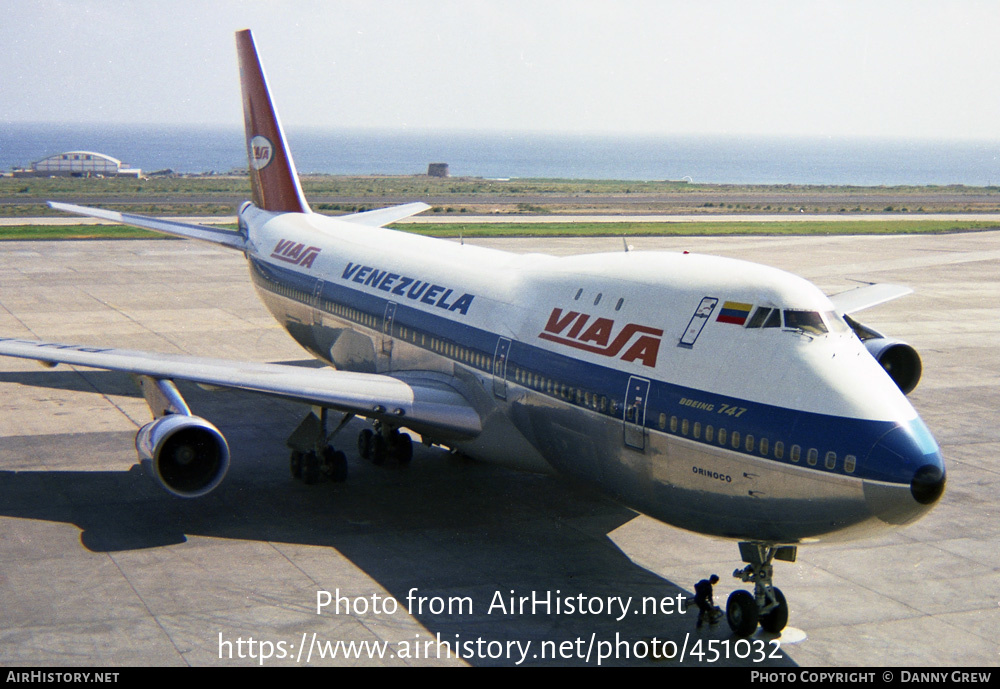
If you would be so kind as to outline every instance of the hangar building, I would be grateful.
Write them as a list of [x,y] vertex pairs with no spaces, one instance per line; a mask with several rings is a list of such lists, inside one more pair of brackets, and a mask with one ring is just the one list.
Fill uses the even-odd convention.
[[82,177],[97,176],[111,177],[116,176],[137,177],[141,176],[141,170],[136,168],[130,168],[119,160],[104,154],[88,151],[72,151],[64,153],[57,154],[33,163],[30,170],[14,170],[14,177],[37,177],[60,176]]

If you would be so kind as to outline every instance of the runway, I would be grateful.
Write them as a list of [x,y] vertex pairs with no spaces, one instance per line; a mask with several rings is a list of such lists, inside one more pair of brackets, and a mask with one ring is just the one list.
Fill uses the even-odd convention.
[[[464,460],[437,448],[417,447],[412,465],[376,467],[356,458],[357,420],[342,433],[351,468],[347,483],[306,486],[290,479],[285,439],[307,410],[295,404],[246,394],[179,385],[193,412],[214,422],[230,442],[234,462],[222,487],[203,499],[183,500],[166,495],[135,465],[134,433],[150,416],[126,375],[60,366],[50,370],[20,359],[0,361],[0,663],[8,666],[247,665],[597,665],[601,648],[613,653],[601,665],[795,667],[994,666],[1000,663],[1000,465],[1000,231],[933,236],[629,238],[635,250],[686,250],[750,259],[804,275],[830,294],[870,281],[905,283],[916,293],[857,315],[861,322],[914,345],[923,357],[924,378],[910,398],[943,448],[949,481],[942,502],[920,522],[878,540],[800,547],[798,562],[776,564],[775,581],[789,599],[790,625],[776,652],[768,636],[738,646],[725,624],[695,631],[695,613],[666,612],[664,601],[692,595],[695,582],[717,572],[716,602],[743,585],[729,575],[741,564],[735,544],[671,528],[560,478],[519,473]],[[256,301],[242,255],[189,241],[0,242],[0,335],[248,360],[312,363]],[[564,254],[623,250],[620,237],[465,240],[514,251]],[[659,601],[658,611],[616,613],[611,598]],[[653,639],[683,646],[685,658],[649,658]],[[572,598],[602,609],[556,613],[554,601]],[[512,610],[506,601],[531,596],[551,604]],[[342,600],[317,612],[317,594],[325,590]],[[458,649],[462,657],[447,657],[442,641]]]

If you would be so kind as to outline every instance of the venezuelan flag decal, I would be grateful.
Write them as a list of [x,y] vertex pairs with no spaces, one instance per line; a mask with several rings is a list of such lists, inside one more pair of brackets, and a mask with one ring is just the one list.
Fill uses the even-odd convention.
[[738,302],[725,301],[717,317],[717,322],[727,323],[740,325],[744,324],[750,312],[752,305]]

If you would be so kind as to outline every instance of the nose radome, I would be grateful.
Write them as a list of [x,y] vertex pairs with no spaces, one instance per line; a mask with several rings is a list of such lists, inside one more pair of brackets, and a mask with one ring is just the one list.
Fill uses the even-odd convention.
[[916,501],[923,505],[932,505],[941,497],[944,491],[946,480],[946,474],[942,465],[932,464],[925,464],[917,470],[910,484],[910,491]]
[[900,424],[884,435],[874,446],[867,459],[869,469],[886,478],[876,481],[866,481],[864,487],[866,500],[874,515],[886,523],[900,525],[912,522],[927,513],[943,494],[946,480],[945,466],[939,448],[922,421],[916,419],[907,424]]

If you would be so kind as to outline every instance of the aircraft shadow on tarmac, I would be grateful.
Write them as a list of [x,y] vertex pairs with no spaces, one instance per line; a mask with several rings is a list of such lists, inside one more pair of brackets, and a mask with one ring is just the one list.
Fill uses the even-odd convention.
[[[405,608],[407,595],[414,587],[424,597],[471,597],[473,613],[458,615],[419,613],[413,615],[424,628],[443,639],[546,640],[648,641],[655,638],[683,644],[688,631],[691,640],[732,639],[726,622],[695,634],[696,608],[683,615],[631,614],[618,622],[619,613],[556,615],[487,613],[495,596],[543,594],[604,599],[631,596],[635,607],[646,595],[658,599],[692,595],[693,582],[677,585],[633,563],[606,535],[637,515],[586,488],[557,478],[517,472],[474,462],[439,449],[417,446],[412,465],[376,467],[358,458],[354,443],[362,423],[354,420],[337,439],[350,458],[349,481],[308,486],[290,478],[284,439],[306,411],[301,405],[230,391],[208,392],[182,382],[179,386],[193,411],[213,421],[229,441],[234,461],[223,484],[208,496],[192,500],[170,497],[137,465],[118,471],[78,470],[134,457],[128,432],[92,432],[0,438],[0,457],[16,458],[18,471],[0,471],[0,516],[73,524],[81,530],[80,544],[93,552],[118,552],[184,543],[188,536],[332,547],[378,583]],[[41,376],[49,388],[99,390],[106,394],[137,394],[126,375],[88,370],[81,375],[71,371],[0,373],[0,382],[38,383]],[[782,650],[783,659],[763,662],[766,667],[795,665]],[[28,465],[36,458],[48,468],[39,472]],[[635,664],[635,658],[608,661],[604,664]],[[471,660],[475,664],[503,664],[507,662]],[[751,665],[750,660],[732,661],[724,664]]]

